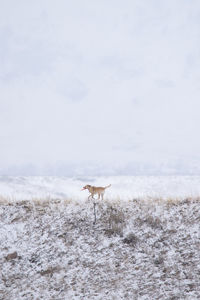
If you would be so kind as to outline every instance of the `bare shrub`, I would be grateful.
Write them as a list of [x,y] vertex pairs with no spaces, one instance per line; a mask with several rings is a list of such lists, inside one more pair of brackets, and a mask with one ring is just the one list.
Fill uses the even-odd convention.
[[160,229],[161,231],[162,227],[162,223],[161,221],[158,217],[146,216],[142,217],[144,218],[138,217],[136,220],[137,225],[140,226],[145,225],[149,226],[153,229]]
[[143,221],[152,227],[154,229],[162,229],[162,227],[161,220],[158,218],[154,218],[151,216],[149,216]]
[[163,264],[164,260],[165,259],[161,256],[159,257],[154,260],[154,264],[158,266],[159,265]]
[[131,233],[130,233],[123,239],[123,243],[127,244],[131,246],[135,247],[139,240],[137,236],[135,234]]
[[15,252],[8,254],[5,258],[7,261],[12,260],[17,258],[18,256],[17,252],[15,250]]
[[104,231],[107,235],[111,236],[112,235],[118,235],[123,236],[123,231],[125,224],[125,218],[126,220],[125,214],[122,208],[118,207],[115,207],[111,205],[107,205],[103,210],[104,221],[106,224],[106,228]]
[[62,269],[58,266],[54,267],[50,267],[44,270],[40,271],[40,274],[43,276],[50,275],[51,276],[54,274],[52,273],[58,272]]

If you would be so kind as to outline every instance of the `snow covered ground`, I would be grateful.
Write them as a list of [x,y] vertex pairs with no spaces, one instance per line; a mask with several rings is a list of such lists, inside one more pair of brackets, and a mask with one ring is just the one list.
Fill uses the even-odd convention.
[[[94,300],[116,300],[121,299],[140,300],[196,300],[200,298],[200,177],[112,177],[80,178],[36,177],[0,177],[0,258],[0,299],[5,300]],[[112,187],[108,190],[104,201],[99,201],[96,206],[96,223],[94,224],[94,210],[93,202],[87,200],[87,191],[81,192],[81,187],[87,183],[97,185],[106,185],[111,183]]]
[[89,184],[99,186],[105,186],[111,183],[112,187],[106,191],[106,198],[120,198],[121,200],[144,197],[152,197],[156,198],[160,197],[165,198],[182,198],[190,196],[195,197],[200,196],[200,176],[143,176],[122,176],[100,177],[71,178],[67,177],[8,177],[0,176],[0,195],[11,199],[24,200],[35,198],[45,198],[49,197],[54,198],[61,198],[82,199],[82,200],[86,199],[88,194],[87,191],[80,191],[83,185]]

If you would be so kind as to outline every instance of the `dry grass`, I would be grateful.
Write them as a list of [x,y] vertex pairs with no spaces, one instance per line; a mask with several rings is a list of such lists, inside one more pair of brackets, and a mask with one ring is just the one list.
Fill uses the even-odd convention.
[[27,300],[38,299],[105,299],[109,300],[114,299],[199,299],[200,294],[199,281],[200,272],[199,239],[200,205],[199,198],[173,199],[150,198],[121,201],[117,199],[106,199],[97,203],[96,209],[97,215],[97,223],[93,224],[93,203],[69,199],[35,199],[24,201],[0,197],[0,262],[1,266],[0,275],[0,299],[8,300],[13,299]]

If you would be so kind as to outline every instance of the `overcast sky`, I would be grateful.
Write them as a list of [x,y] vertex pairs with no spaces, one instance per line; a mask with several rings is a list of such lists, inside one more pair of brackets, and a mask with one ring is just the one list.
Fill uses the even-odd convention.
[[200,174],[200,140],[199,136],[200,122],[200,0],[170,0],[166,1],[154,0],[72,0],[45,0],[0,0],[0,7],[0,174],[15,175],[37,175],[138,174]]

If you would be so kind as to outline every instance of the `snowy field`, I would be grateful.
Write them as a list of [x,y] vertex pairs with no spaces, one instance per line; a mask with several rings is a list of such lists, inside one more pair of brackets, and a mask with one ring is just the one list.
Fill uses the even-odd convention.
[[137,198],[151,197],[156,198],[175,198],[196,197],[200,196],[200,177],[196,176],[163,176],[159,177],[153,176],[132,176],[92,177],[83,178],[55,177],[6,177],[0,176],[0,196],[7,197],[11,199],[22,200],[37,198],[57,198],[62,199],[66,198],[71,199],[82,200],[86,199],[88,195],[87,191],[80,191],[83,186],[87,184],[98,186],[105,186],[111,183],[112,187],[106,191],[106,197],[115,199],[119,198],[122,200]]
[[[0,177],[0,300],[7,300],[116,300],[121,299],[140,300],[196,300],[200,298],[200,177],[96,177],[86,178],[42,177]],[[94,210],[93,202],[87,200],[88,192],[79,190],[86,184],[104,186],[110,183],[113,185],[107,190],[104,201],[99,201],[96,205],[96,223],[94,224]]]

